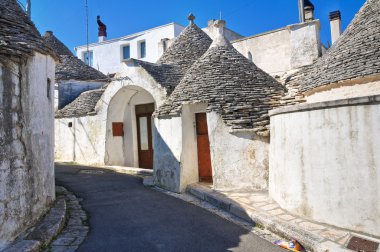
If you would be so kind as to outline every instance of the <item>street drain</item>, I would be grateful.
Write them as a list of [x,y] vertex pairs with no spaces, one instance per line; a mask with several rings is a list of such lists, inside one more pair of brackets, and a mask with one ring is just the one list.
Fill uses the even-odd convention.
[[99,170],[82,170],[78,173],[87,174],[103,174],[106,172]]
[[350,240],[347,246],[348,249],[360,252],[376,252],[379,246],[379,243],[361,238],[359,237],[353,236]]

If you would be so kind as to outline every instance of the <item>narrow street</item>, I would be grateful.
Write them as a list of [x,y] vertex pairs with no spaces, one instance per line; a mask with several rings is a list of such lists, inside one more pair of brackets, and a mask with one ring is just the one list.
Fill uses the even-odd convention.
[[143,186],[141,178],[129,175],[120,174],[107,170],[96,169],[89,172],[90,167],[56,165],[56,183],[66,188],[83,199],[82,206],[89,215],[90,231],[88,236],[78,251],[194,251],[250,251],[265,252],[286,251],[278,248],[269,242],[251,233],[237,225],[221,218],[201,208]]

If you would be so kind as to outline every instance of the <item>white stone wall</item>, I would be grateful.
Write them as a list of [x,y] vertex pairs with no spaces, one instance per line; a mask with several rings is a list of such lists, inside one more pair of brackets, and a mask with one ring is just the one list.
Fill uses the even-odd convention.
[[156,128],[154,140],[154,179],[156,185],[171,191],[180,192],[180,182],[181,162],[180,164],[182,149],[182,122],[181,117],[175,117],[170,119],[155,119],[155,128]]
[[[51,57],[36,53],[35,55],[22,63],[16,64],[11,62],[0,64],[0,159],[0,249],[31,225],[47,210],[50,203],[55,199],[53,151],[54,135],[53,115],[55,63]],[[48,77],[52,86],[48,89]]]
[[[106,74],[120,72],[122,69],[122,46],[130,44],[130,57],[133,58],[139,59],[139,42],[146,40],[146,57],[141,59],[145,61],[154,63],[158,60],[160,55],[159,44],[164,38],[172,39],[178,36],[185,28],[175,23],[170,24],[158,27],[120,38],[108,40],[103,42],[90,44],[89,50],[93,52],[93,67]],[[87,46],[81,46],[76,48],[77,53],[77,57],[83,60],[84,58],[84,54],[87,50]]]
[[326,101],[344,99],[366,96],[380,95],[380,81],[374,81],[369,83],[361,84],[352,84],[344,86],[340,86],[322,91],[306,96],[306,99],[308,103],[322,102]]
[[380,149],[377,144],[380,137],[380,96],[372,96],[353,99],[310,104],[298,105],[273,111],[271,117],[270,173],[269,180],[270,195],[285,209],[292,213],[306,217],[312,220],[373,235],[380,236],[380,196],[379,192],[380,178]]
[[[213,185],[214,189],[227,190],[265,190],[268,186],[268,179],[269,139],[265,138],[259,138],[251,132],[239,133],[230,133],[228,128],[217,114],[213,112],[207,114],[210,145],[210,151],[214,184]],[[201,113],[206,111],[207,104],[183,104],[181,117],[164,118],[156,119],[156,124],[155,155],[154,160],[155,182],[158,186],[177,192],[183,192],[188,185],[199,182],[196,126],[195,113]]]
[[[106,129],[105,120],[97,116],[83,116],[85,117],[55,119],[55,159],[58,161],[74,161],[82,164],[95,165],[104,165],[105,141],[105,135]],[[73,127],[68,127],[70,122]]]
[[310,64],[320,56],[321,46],[319,32],[319,20],[302,24],[290,25],[284,28],[253,36],[233,41],[232,44],[241,54],[248,58],[249,58],[248,54],[251,53],[253,62],[260,68],[269,74],[273,76],[277,75],[281,76],[287,72]]
[[253,132],[230,133],[230,129],[226,126],[220,116],[213,112],[207,114],[212,165],[213,171],[214,188],[222,190],[265,190],[268,188],[269,152],[269,139],[256,136]]

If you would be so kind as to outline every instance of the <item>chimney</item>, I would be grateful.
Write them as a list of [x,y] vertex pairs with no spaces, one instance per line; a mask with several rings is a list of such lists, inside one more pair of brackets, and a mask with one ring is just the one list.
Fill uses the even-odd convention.
[[333,11],[335,12],[330,12],[329,17],[330,18],[331,34],[332,44],[334,44],[340,36],[342,32],[341,27],[341,15],[340,11]]
[[304,23],[305,21],[304,5],[304,0],[298,0],[299,10],[299,15],[300,23]]
[[98,42],[102,42],[107,40],[107,26],[100,20],[100,16],[97,16],[98,30]]
[[304,14],[305,20],[306,22],[313,21],[315,19],[314,16],[314,6],[310,0],[304,0]]

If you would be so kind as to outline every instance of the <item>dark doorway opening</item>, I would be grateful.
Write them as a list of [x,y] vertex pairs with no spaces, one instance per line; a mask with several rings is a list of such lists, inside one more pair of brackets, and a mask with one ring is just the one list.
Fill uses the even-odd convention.
[[154,111],[154,103],[149,103],[151,104],[135,105],[136,117],[137,128],[138,148],[138,154],[139,166],[140,168],[153,169],[153,127],[154,123],[153,122],[152,115]]
[[210,146],[208,132],[207,117],[206,113],[196,113],[196,120],[197,142],[198,159],[199,179],[200,182],[206,182],[213,183],[212,173],[212,169],[210,151]]

